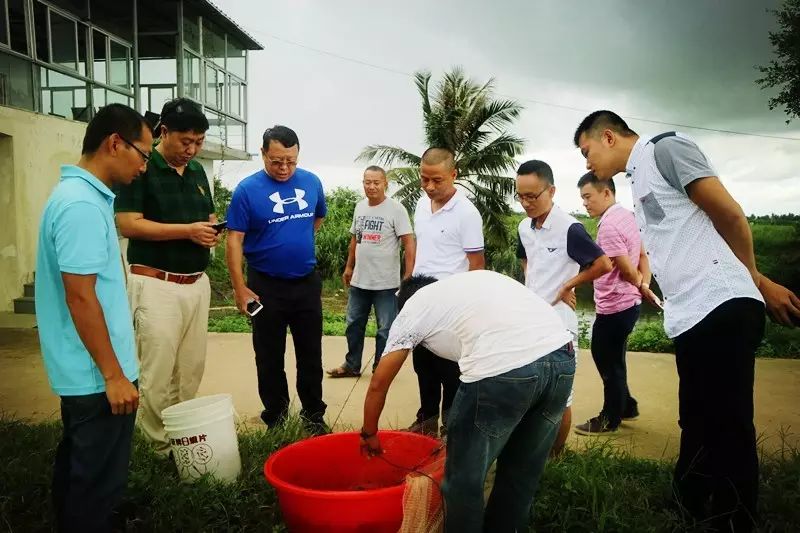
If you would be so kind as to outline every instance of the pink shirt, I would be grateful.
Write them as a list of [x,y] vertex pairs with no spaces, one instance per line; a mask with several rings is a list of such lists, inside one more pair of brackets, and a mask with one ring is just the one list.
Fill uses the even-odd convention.
[[[601,217],[598,226],[597,243],[608,257],[612,258],[627,255],[631,261],[634,267],[638,267],[641,247],[641,240],[633,213],[618,204],[613,204]],[[594,280],[594,296],[597,314],[610,314],[620,312],[641,303],[641,296],[639,290],[632,284],[624,280],[619,268],[615,266],[612,271]]]

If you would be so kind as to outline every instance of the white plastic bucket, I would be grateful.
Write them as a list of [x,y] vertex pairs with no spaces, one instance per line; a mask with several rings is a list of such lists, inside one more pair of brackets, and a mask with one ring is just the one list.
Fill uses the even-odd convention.
[[192,482],[208,473],[217,479],[228,482],[235,481],[241,470],[241,461],[234,421],[234,410],[231,394],[220,394],[198,398],[173,405],[162,411],[162,418],[180,476],[184,482]]

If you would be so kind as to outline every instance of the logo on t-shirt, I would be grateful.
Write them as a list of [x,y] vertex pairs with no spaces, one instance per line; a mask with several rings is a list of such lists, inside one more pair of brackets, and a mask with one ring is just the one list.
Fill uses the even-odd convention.
[[552,248],[548,247],[547,249],[550,253],[554,252],[557,248]]
[[382,239],[382,231],[385,221],[383,217],[378,217],[360,216],[357,221],[356,236],[356,244],[367,243],[379,244]]
[[306,193],[304,190],[295,188],[295,197],[285,198],[285,199],[281,197],[279,192],[272,193],[269,197],[275,204],[273,208],[273,213],[283,214],[285,213],[284,206],[294,203],[298,203],[298,209],[301,211],[305,209],[309,206],[308,202],[303,199]]

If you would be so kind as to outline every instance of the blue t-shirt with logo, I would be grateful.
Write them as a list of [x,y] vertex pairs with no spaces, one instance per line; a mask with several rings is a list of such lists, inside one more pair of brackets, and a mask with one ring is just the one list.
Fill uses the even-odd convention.
[[52,193],[44,209],[40,225],[35,285],[36,312],[42,355],[53,392],[61,396],[89,395],[105,391],[105,380],[83,343],[76,329],[66,302],[62,273],[96,276],[95,293],[101,306],[114,353],[123,372],[129,381],[138,380],[139,370],[135,347],[133,326],[125,284],[125,278],[114,220],[113,203],[115,196],[109,188],[85,169],[65,164],[61,169],[61,180]]
[[244,179],[235,189],[227,214],[227,229],[245,233],[243,250],[249,266],[255,270],[275,277],[292,279],[307,276],[316,266],[314,225],[315,219],[325,217],[327,210],[321,181],[316,175],[298,167],[293,176],[285,182],[276,181],[262,170]]

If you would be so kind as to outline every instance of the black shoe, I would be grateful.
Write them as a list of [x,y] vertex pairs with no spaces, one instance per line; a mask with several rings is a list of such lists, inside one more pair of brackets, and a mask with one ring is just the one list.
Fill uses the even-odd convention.
[[411,426],[406,429],[406,431],[435,437],[439,437],[439,429],[438,420],[434,419],[422,420],[417,419]]
[[606,435],[617,431],[616,427],[613,428],[609,426],[607,420],[601,417],[594,417],[585,423],[576,426],[575,431],[577,434],[590,436],[593,435]]
[[322,417],[316,417],[311,419],[303,418],[303,425],[307,432],[313,436],[319,436],[326,435],[332,433],[331,428],[327,425]]
[[638,419],[639,413],[638,407],[639,406],[635,405],[626,409],[621,418],[626,421],[633,421]]
[[272,429],[283,424],[287,420],[288,413],[282,413],[276,417],[272,416],[269,416],[266,410],[261,412],[260,418],[269,429]]

